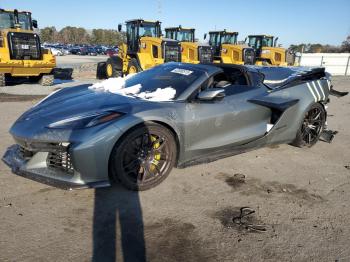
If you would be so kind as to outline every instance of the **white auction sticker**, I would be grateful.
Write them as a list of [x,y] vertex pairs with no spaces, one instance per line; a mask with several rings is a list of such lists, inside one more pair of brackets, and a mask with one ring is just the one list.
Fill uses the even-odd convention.
[[189,75],[193,73],[193,71],[188,70],[184,69],[176,68],[171,71],[171,72],[184,75],[188,76]]

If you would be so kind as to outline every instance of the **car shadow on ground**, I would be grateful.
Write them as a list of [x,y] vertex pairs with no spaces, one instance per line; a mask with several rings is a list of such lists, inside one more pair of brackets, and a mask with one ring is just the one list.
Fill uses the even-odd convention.
[[[96,262],[105,261],[115,261],[122,256],[118,252],[122,252],[123,261],[146,261],[145,243],[144,234],[144,229],[141,206],[138,192],[128,190],[118,185],[113,185],[112,187],[106,188],[95,189],[94,211],[93,220],[93,254],[92,261]],[[121,247],[121,250],[117,250],[117,246]],[[118,239],[122,243],[117,243]]]

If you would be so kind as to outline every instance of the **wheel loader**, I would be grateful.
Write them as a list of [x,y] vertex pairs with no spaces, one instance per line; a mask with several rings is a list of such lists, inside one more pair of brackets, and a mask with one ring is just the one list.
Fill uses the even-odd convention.
[[[221,31],[213,31],[209,32],[209,45],[213,47],[214,51],[214,63],[242,64],[246,64],[251,65],[255,63],[255,56],[254,49],[246,45],[241,45],[237,44],[238,32],[228,32],[225,30]],[[204,39],[208,36],[205,34]]]
[[46,50],[41,48],[40,38],[38,34],[34,32],[34,28],[37,28],[37,21],[31,19],[31,13],[26,11],[8,10],[0,9],[0,86],[4,86],[9,82],[24,78],[37,82],[38,80],[41,85],[48,86],[53,84],[54,79],[52,72],[56,65],[56,61],[50,50]]
[[181,56],[182,62],[198,64],[199,63],[213,63],[213,48],[208,45],[199,44],[198,42],[195,42],[195,28],[182,28],[182,26],[175,27],[165,28],[166,38],[177,40],[181,43]]
[[[167,62],[181,62],[181,47],[180,42],[172,39],[162,38],[161,27],[161,22],[157,21],[148,21],[141,19],[136,19],[132,20],[126,21],[126,43],[123,43],[119,48],[118,54],[107,59],[107,61],[98,63],[97,72],[97,78],[101,79],[105,78],[116,77],[139,72]],[[118,31],[120,32],[122,28],[122,24],[118,24]]]
[[270,35],[248,35],[248,45],[253,48],[254,48],[256,57],[256,65],[268,65],[283,66],[287,66],[286,57],[286,50],[283,48],[277,46],[277,42],[278,38]]

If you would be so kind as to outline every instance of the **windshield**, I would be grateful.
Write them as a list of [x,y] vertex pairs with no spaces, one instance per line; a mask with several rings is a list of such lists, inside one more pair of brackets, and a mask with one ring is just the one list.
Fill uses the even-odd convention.
[[126,80],[126,84],[125,87],[129,87],[141,84],[140,93],[153,93],[157,91],[157,89],[166,89],[170,88],[175,90],[176,92],[174,99],[176,99],[196,80],[203,75],[204,75],[204,71],[183,66],[179,64],[162,64],[164,65],[157,66],[153,68],[139,73]]
[[249,41],[248,45],[251,47],[253,47],[259,49],[262,47],[272,47],[273,45],[273,37],[267,37],[256,36],[252,37],[249,37]]
[[139,36],[142,37],[158,37],[158,32],[156,24],[150,24],[144,23],[140,25],[139,30]]
[[262,46],[265,47],[272,47],[273,45],[273,37],[264,37],[262,41]]
[[[14,13],[12,12],[6,12],[2,11],[1,13],[0,11],[0,29],[4,29],[13,28],[15,27],[15,22]],[[21,30],[22,29],[27,30],[31,30],[31,19],[30,14],[26,13],[18,13],[18,18]]]
[[177,34],[177,36],[175,40],[185,42],[194,42],[194,37],[192,32],[190,31],[178,31]]
[[221,43],[224,44],[236,44],[237,40],[237,35],[233,34],[225,34],[221,36]]

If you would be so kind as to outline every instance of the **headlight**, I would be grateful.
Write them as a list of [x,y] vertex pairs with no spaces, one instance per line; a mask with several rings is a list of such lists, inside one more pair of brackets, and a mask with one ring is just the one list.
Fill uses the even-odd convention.
[[262,50],[262,52],[260,53],[265,54],[269,54],[270,52],[270,50]]
[[227,53],[227,49],[223,48],[222,47],[222,52],[225,53]]
[[65,119],[52,123],[48,126],[49,128],[68,129],[78,129],[90,127],[94,126],[111,121],[118,118],[123,115],[123,113],[115,112],[107,111],[109,112],[96,113],[87,115],[77,116]]

